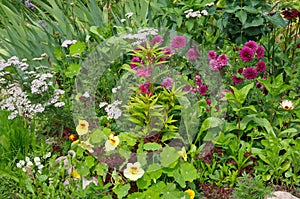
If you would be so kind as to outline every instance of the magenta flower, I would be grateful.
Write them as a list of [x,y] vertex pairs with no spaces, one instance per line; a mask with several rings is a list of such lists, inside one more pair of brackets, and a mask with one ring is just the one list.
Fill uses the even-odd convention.
[[140,68],[138,69],[137,70],[136,75],[139,76],[147,77],[151,76],[151,73],[152,69],[150,68]]
[[244,71],[244,76],[245,78],[251,80],[249,79],[253,79],[257,77],[258,73],[256,69],[251,67],[247,68],[245,68]]
[[207,95],[206,94],[207,89],[208,91],[208,86],[206,85],[201,85],[199,88],[199,93],[203,96]]
[[239,68],[238,71],[239,74],[242,74],[243,72],[243,68]]
[[136,67],[139,66],[135,63],[139,63],[143,64],[143,61],[138,57],[134,56],[131,60],[130,62],[130,66],[132,69],[136,69]]
[[225,97],[225,93],[229,92],[229,90],[225,89],[223,89],[220,94],[220,98],[221,98]]
[[151,44],[153,46],[156,44],[161,44],[163,42],[163,38],[159,35],[157,35],[152,39]]
[[165,47],[163,48],[162,49],[162,50],[166,56],[166,58],[170,58],[173,53],[172,48],[170,47]]
[[243,82],[243,79],[238,77],[235,75],[232,76],[233,81],[235,84],[239,84]]
[[173,84],[173,79],[169,77],[166,78],[162,81],[161,86],[167,88],[167,89],[171,89]]
[[141,93],[148,93],[149,83],[144,83],[146,84],[141,84],[139,87],[141,91]]
[[285,19],[290,20],[292,20],[298,16],[299,14],[298,10],[293,8],[294,9],[289,9],[289,8],[287,9],[282,11],[282,13]]
[[257,43],[254,41],[251,40],[247,42],[246,41],[245,46],[250,48],[254,51],[256,51],[258,47]]
[[195,84],[200,86],[202,84],[202,80],[200,76],[197,75],[194,79],[194,82]]
[[264,47],[263,46],[259,46],[256,51],[256,55],[257,59],[261,59],[264,55]]
[[198,52],[193,48],[190,48],[187,53],[188,53],[188,57],[190,61],[194,61],[197,60],[197,59],[199,56]]
[[210,60],[209,65],[211,70],[215,72],[220,70],[222,67],[218,61],[214,59],[212,60]]
[[254,51],[250,48],[246,46],[242,48],[240,52],[240,57],[243,61],[248,62],[252,60],[253,59],[254,53],[256,51]]
[[225,55],[221,55],[219,56],[218,56],[217,60],[220,65],[222,66],[226,66],[228,63],[228,57]]
[[258,72],[264,72],[266,70],[266,66],[265,62],[261,61],[259,62],[258,62],[256,66],[257,66],[256,69]]
[[207,105],[211,105],[211,100],[209,99],[206,100]]
[[171,44],[173,48],[178,49],[184,47],[186,44],[186,40],[184,36],[175,36],[172,41]]
[[217,59],[217,53],[215,51],[211,50],[208,52],[208,59],[210,60]]
[[183,91],[186,92],[191,92],[193,89],[193,87],[189,85],[185,85],[183,88]]
[[296,46],[296,48],[300,48],[300,44],[299,42]]

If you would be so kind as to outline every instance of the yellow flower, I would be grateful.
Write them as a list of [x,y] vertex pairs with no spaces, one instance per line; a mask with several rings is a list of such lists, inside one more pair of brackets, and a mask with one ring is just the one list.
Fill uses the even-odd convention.
[[84,149],[90,152],[91,153],[95,152],[94,151],[93,149],[94,145],[90,144],[89,141],[81,141],[79,145],[80,146]]
[[181,151],[178,151],[178,155],[184,159],[184,161],[187,161],[187,154],[185,148],[186,147],[182,147]]
[[288,100],[285,100],[281,102],[280,105],[284,110],[293,110],[294,108],[293,102]]
[[127,167],[124,171],[124,176],[129,179],[133,181],[135,181],[142,177],[144,173],[144,170],[141,168],[139,167],[141,166],[139,162],[137,162],[133,164],[128,162]]
[[195,192],[191,189],[189,189],[185,191],[190,197],[190,199],[194,199],[195,195]]
[[120,140],[119,140],[118,136],[114,136],[113,134],[110,134],[109,138],[105,143],[105,150],[108,151],[114,150],[119,144]]
[[85,120],[79,120],[79,122],[76,128],[76,130],[79,135],[83,135],[88,133],[88,131],[89,123]]
[[78,170],[73,169],[71,175],[72,173],[72,176],[73,178],[80,179],[81,176],[80,175],[77,171]]
[[72,134],[69,136],[69,140],[73,142],[77,140],[77,135],[76,134]]

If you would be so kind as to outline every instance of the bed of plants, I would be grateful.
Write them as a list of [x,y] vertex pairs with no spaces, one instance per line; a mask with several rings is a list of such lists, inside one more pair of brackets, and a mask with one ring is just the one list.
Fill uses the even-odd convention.
[[3,198],[58,198],[149,199],[191,199],[198,198],[219,199],[240,198],[253,199],[264,198],[275,190],[284,190],[300,197],[300,36],[300,5],[298,1],[222,0],[129,0],[47,0],[43,1],[25,0],[0,1],[0,192]]

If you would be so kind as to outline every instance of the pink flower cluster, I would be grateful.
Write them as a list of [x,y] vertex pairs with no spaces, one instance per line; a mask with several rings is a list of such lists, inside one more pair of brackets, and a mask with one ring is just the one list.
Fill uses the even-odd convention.
[[218,55],[215,51],[211,50],[208,53],[209,65],[211,70],[215,72],[218,71],[220,71],[222,68],[228,64],[228,57],[225,55]]
[[194,87],[189,85],[186,86],[182,89],[186,92],[192,92],[197,93],[203,96],[207,96],[208,86],[202,83],[202,80],[200,76],[198,75],[194,78],[194,82],[195,86]]
[[264,55],[264,47],[262,46],[258,46],[258,45],[255,41],[249,40],[251,41],[246,42],[244,46],[240,51],[240,57],[243,61],[248,62],[253,60],[256,55],[257,60],[258,59],[261,59]]

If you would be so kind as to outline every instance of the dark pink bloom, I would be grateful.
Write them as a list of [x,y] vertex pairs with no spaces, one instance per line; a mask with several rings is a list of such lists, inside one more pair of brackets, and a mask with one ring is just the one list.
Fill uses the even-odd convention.
[[152,69],[150,68],[140,68],[138,69],[137,70],[136,75],[139,76],[147,77],[151,76],[151,73]]
[[209,99],[206,100],[207,105],[211,105],[211,100]]
[[256,82],[256,87],[260,89],[263,89],[264,87],[264,85],[257,81]]
[[256,55],[257,59],[261,59],[264,55],[264,47],[263,46],[259,46],[256,51]]
[[228,57],[225,55],[221,55],[219,56],[218,56],[217,60],[220,65],[222,66],[226,66],[228,63]]
[[217,53],[215,51],[211,50],[208,52],[208,59],[210,60],[217,59]]
[[184,36],[175,36],[172,41],[171,44],[173,48],[178,49],[184,47],[186,44],[186,40]]
[[246,41],[245,46],[246,46],[250,48],[255,52],[257,50],[258,46],[256,42],[251,40],[247,42]]
[[296,46],[296,48],[300,48],[300,44],[299,42]]
[[190,61],[194,61],[197,60],[197,59],[199,56],[198,52],[193,48],[190,48],[187,53],[188,55],[188,57]]
[[141,84],[139,87],[142,93],[148,93],[149,83],[144,83],[146,84]]
[[161,44],[163,42],[163,38],[159,35],[157,35],[152,39],[151,44],[153,46],[156,44]]
[[239,74],[242,74],[243,72],[243,68],[239,68],[238,71]]
[[204,96],[205,94],[206,96],[206,91],[208,90],[208,86],[206,85],[201,85],[199,88],[199,93]]
[[225,97],[225,93],[229,92],[229,90],[225,89],[223,89],[220,94],[220,98],[221,98]]
[[187,85],[183,87],[183,91],[187,92],[191,92],[193,88],[192,86],[188,85]]
[[171,89],[173,84],[173,79],[169,77],[166,78],[162,81],[161,86],[167,88],[167,89]]
[[221,70],[222,68],[222,67],[218,61],[214,59],[212,60],[210,60],[209,65],[210,65],[210,69],[215,72]]
[[249,79],[253,79],[257,77],[258,73],[256,69],[251,67],[247,68],[245,68],[244,71],[244,76],[245,78],[251,80]]
[[257,66],[256,69],[258,72],[264,72],[266,70],[266,66],[265,62],[261,61],[259,61],[256,66]]
[[243,79],[238,77],[235,75],[232,76],[233,81],[235,84],[239,84],[243,82]]
[[136,69],[137,65],[138,67],[137,63],[139,63],[143,64],[143,61],[138,57],[134,56],[131,60],[130,62],[130,66],[132,69]]
[[202,84],[202,80],[200,76],[197,75],[194,79],[194,82],[195,84],[200,86]]
[[292,20],[296,18],[298,15],[299,14],[297,9],[285,9],[287,10],[283,10],[282,13],[285,19],[286,18],[288,20]]
[[162,49],[162,50],[166,56],[166,58],[172,57],[170,56],[174,53],[173,52],[171,47],[165,47],[163,48]]
[[240,52],[240,57],[243,61],[248,62],[252,60],[253,59],[254,53],[256,51],[254,51],[250,48],[246,46],[242,48]]

